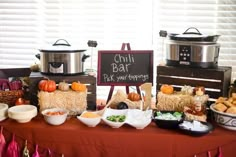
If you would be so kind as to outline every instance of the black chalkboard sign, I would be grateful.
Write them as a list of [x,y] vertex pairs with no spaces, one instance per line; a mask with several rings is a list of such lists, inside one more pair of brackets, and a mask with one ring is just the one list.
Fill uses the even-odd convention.
[[116,86],[138,86],[146,82],[150,82],[153,83],[153,51],[151,50],[100,50],[102,51],[98,51],[98,70],[97,77],[98,81],[97,84],[99,85]]

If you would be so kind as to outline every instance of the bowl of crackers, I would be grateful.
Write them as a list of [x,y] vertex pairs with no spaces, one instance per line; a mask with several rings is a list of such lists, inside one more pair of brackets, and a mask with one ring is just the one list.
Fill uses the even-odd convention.
[[228,98],[224,97],[219,97],[216,101],[215,103],[211,104],[210,108],[213,113],[213,118],[218,125],[222,127],[227,129],[236,131],[236,93],[232,93],[232,96]]

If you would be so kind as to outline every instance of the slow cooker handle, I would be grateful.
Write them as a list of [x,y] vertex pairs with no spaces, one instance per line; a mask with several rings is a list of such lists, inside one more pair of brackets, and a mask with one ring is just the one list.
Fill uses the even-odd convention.
[[82,62],[86,62],[84,61],[89,57],[91,56],[89,55],[83,54],[82,58]]
[[34,56],[40,60],[40,54],[37,54]]
[[[67,46],[72,46],[68,43],[69,42],[64,39],[59,39],[52,45],[55,46],[62,46],[60,45]],[[64,41],[66,43],[57,43],[60,41]]]
[[[193,34],[202,35],[198,29],[194,27],[191,27],[187,29],[183,34]],[[198,32],[187,32],[191,29],[194,29]]]

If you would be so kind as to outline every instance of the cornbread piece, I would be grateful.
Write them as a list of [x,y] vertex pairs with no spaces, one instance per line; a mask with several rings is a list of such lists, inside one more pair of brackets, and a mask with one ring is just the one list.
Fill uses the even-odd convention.
[[226,111],[227,112],[225,113],[236,114],[236,107],[231,107],[227,109]]
[[229,101],[231,100],[226,100],[228,101],[224,101],[223,104],[228,107],[232,107],[234,105]]
[[232,97],[235,101],[236,99],[236,93],[232,93]]
[[233,106],[235,106],[236,108],[236,100],[235,100],[232,102]]
[[219,97],[216,101],[215,103],[217,104],[218,103],[222,103],[228,99],[224,97]]
[[225,112],[227,110],[227,106],[226,106],[222,103],[218,103],[214,105],[213,108],[218,111],[223,112]]

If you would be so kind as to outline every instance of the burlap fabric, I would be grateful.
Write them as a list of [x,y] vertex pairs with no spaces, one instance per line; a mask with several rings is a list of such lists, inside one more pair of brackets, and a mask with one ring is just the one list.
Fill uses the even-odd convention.
[[108,102],[107,107],[114,108],[118,107],[117,106],[120,102],[124,102],[128,105],[129,109],[140,109],[141,107],[141,105],[143,105],[141,100],[139,101],[132,101],[127,98],[127,94],[125,93],[121,90],[117,90],[117,93],[113,95],[110,101]]

